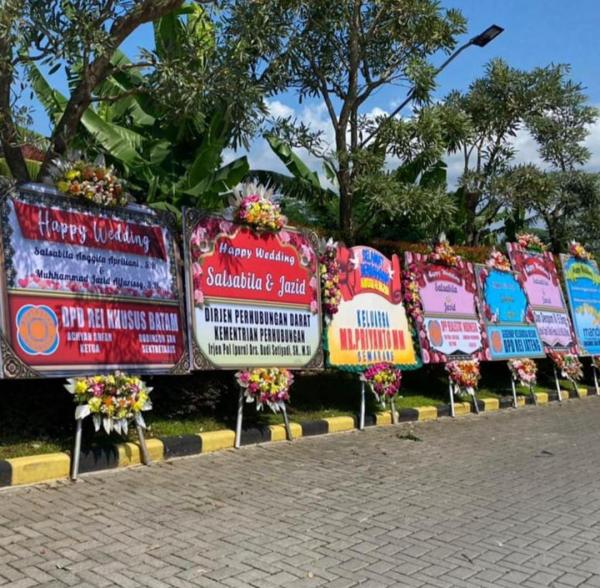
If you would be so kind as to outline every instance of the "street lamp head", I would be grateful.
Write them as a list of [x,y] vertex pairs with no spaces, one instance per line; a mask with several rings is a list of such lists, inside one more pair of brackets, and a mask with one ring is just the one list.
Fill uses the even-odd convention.
[[492,25],[484,31],[471,39],[470,43],[480,47],[484,47],[504,31],[502,27],[496,25]]

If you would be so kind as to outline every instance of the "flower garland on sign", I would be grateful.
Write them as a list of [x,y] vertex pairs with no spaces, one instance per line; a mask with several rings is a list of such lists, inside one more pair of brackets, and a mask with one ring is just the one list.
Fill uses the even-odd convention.
[[583,378],[583,367],[578,357],[573,354],[566,354],[555,352],[549,352],[548,355],[560,371],[561,375],[573,383],[577,382]]
[[459,389],[465,389],[469,394],[474,395],[476,389],[481,376],[478,360],[465,360],[461,361],[456,361],[448,362],[445,367],[451,381]]
[[113,375],[68,379],[65,387],[69,393],[73,394],[76,403],[75,418],[81,420],[91,414],[97,432],[102,426],[108,435],[114,430],[118,433],[126,435],[128,431],[128,422],[133,419],[137,425],[145,428],[145,423],[141,413],[145,411],[151,410],[152,406],[149,395],[152,390],[138,377],[117,372]]
[[80,161],[73,162],[55,162],[52,174],[56,188],[64,193],[87,200],[102,206],[125,206],[128,201],[128,196],[119,180],[115,175],[112,167],[97,166]]
[[542,253],[547,249],[546,245],[542,242],[538,236],[530,233],[523,233],[516,236],[518,244],[524,249],[530,251]]
[[402,375],[400,370],[388,363],[378,363],[369,367],[361,374],[360,379],[368,384],[379,402],[384,404],[385,398],[393,398],[398,392],[400,388]]
[[281,212],[280,206],[272,201],[273,190],[255,182],[240,185],[234,188],[234,197],[231,202],[234,209],[234,217],[235,221],[253,228],[258,231],[262,231],[279,232],[287,223],[287,219]]
[[410,316],[416,321],[420,320],[423,314],[419,289],[419,286],[416,273],[409,270],[404,273],[404,294],[403,299],[405,307]]
[[499,271],[506,272],[511,272],[511,267],[510,263],[508,259],[504,254],[497,250],[493,249],[490,255],[488,260],[486,262],[486,266],[491,269],[495,269]]
[[326,323],[330,322],[332,318],[338,311],[342,296],[341,297],[340,280],[339,276],[340,270],[340,265],[337,258],[337,244],[330,238],[322,248],[322,252],[320,256],[320,265],[321,291],[322,304]]
[[535,384],[537,379],[537,366],[534,360],[527,358],[523,359],[510,359],[508,362],[508,366],[515,381],[519,381],[522,386],[530,386]]
[[289,389],[293,382],[293,375],[288,369],[282,368],[254,368],[254,369],[238,371],[236,374],[236,380],[243,390],[247,403],[256,402],[257,406],[257,410],[261,410],[265,404],[274,412],[281,410],[289,399]]
[[593,259],[593,255],[588,251],[587,251],[583,245],[576,241],[572,241],[569,245],[569,253],[578,259],[588,261]]
[[449,243],[445,238],[441,238],[439,242],[435,244],[432,250],[427,257],[428,263],[445,265],[451,267],[458,266],[460,259],[459,257]]

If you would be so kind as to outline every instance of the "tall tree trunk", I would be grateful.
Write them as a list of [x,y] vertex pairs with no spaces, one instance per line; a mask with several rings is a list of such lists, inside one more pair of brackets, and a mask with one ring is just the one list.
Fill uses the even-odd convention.
[[350,172],[347,161],[345,162],[340,161],[339,169],[337,175],[338,180],[340,197],[339,210],[339,221],[342,237],[345,243],[350,246],[354,244],[354,234],[353,217],[352,213],[353,209],[353,196],[350,178]]

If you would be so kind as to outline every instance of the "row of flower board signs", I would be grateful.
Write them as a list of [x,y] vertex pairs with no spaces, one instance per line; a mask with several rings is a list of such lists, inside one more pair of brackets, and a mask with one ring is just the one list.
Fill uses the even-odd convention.
[[261,232],[237,222],[188,208],[183,215],[183,261],[178,253],[178,230],[172,216],[137,206],[103,208],[60,195],[50,188],[32,183],[0,195],[0,373],[2,378],[27,378],[104,373],[116,370],[138,373],[186,373],[191,370],[260,367],[319,368],[325,365],[356,371],[383,361],[405,369],[460,359],[500,360],[523,357],[540,357],[550,350],[600,356],[600,273],[594,260],[572,255],[561,256],[573,327],[551,253],[531,251],[521,244],[509,244],[510,261],[496,252],[486,265],[474,265],[455,256],[443,243],[428,255],[407,253],[404,273],[396,254],[389,258],[369,247],[320,246],[313,234],[287,227]]

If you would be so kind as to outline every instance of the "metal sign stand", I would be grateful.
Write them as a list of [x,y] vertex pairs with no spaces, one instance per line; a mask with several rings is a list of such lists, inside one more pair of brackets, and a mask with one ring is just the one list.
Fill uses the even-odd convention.
[[285,403],[283,403],[281,410],[282,410],[286,432],[286,436],[288,441],[293,441],[293,439],[286,408]]
[[473,403],[475,408],[475,412],[478,416],[480,414],[480,410],[479,409],[477,400],[475,392],[473,389],[471,389],[467,391],[472,397],[473,399]]
[[143,427],[138,423],[136,421],[136,427],[140,448],[141,458],[143,465],[149,465],[152,463],[147,449]]
[[538,402],[537,401],[537,397],[533,390],[533,387],[531,383],[529,384],[530,396],[533,400],[533,404],[537,406]]
[[76,419],[76,432],[75,436],[73,452],[71,462],[71,468],[70,477],[72,481],[77,480],[79,469],[81,447],[82,435],[82,419]]
[[518,406],[516,388],[515,380],[511,375],[511,380],[513,399],[513,404],[514,408],[517,408]]
[[359,430],[364,430],[365,426],[365,413],[366,409],[365,388],[365,384],[364,380],[361,380],[361,392],[360,390],[361,398],[360,406],[359,421]]
[[596,395],[600,395],[599,385],[598,384],[597,370],[592,358],[592,369],[593,373],[594,383],[596,394]]
[[235,440],[234,447],[239,450],[241,442],[242,424],[243,418],[244,396],[244,392],[242,388],[240,388],[239,396],[238,401],[238,408],[236,424],[235,436]]
[[574,390],[576,394],[577,398],[581,399],[581,395],[580,394],[579,389],[575,380],[571,380],[571,383]]
[[395,404],[394,397],[393,395],[389,400],[390,404],[391,417],[393,425],[397,425],[398,423],[398,415]]
[[454,387],[451,380],[449,378],[449,388],[450,408],[451,416],[455,418],[455,411],[454,394],[455,392]]
[[[244,391],[241,387],[238,399],[238,407],[236,423],[234,447],[239,450],[241,443],[242,428],[243,422],[244,394]],[[283,402],[281,407],[286,433],[286,437],[288,441],[293,441],[293,437],[285,404]]]
[[562,402],[560,385],[557,371],[556,366],[553,366],[555,382],[559,402]]
[[[73,452],[71,462],[70,480],[75,481],[78,479],[80,461],[82,438],[83,419],[76,419],[76,429]],[[138,437],[141,457],[141,460],[144,465],[150,465],[152,462],[147,449],[143,428],[140,424],[136,422],[136,429]]]

